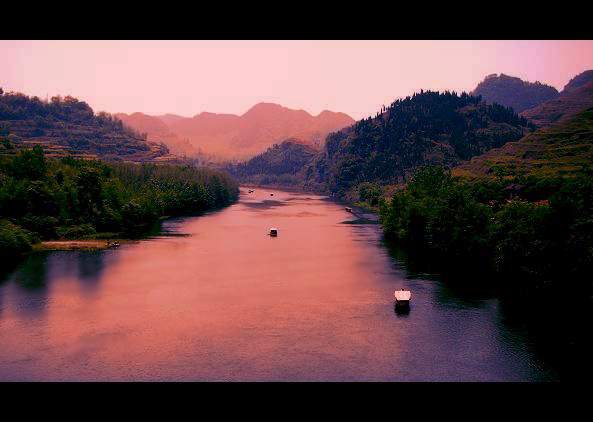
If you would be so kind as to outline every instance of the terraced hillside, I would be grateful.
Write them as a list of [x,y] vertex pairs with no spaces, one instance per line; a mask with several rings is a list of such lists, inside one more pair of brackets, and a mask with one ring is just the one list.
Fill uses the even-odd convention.
[[31,97],[18,93],[5,93],[0,90],[0,136],[7,140],[0,152],[6,154],[36,145],[40,145],[48,157],[71,155],[79,157],[141,162],[168,161],[173,158],[164,144],[148,141],[136,132],[125,127],[120,120],[106,113],[95,113],[88,104],[72,97],[53,97],[48,103],[36,97]]
[[[533,108],[524,111],[520,114],[529,120],[539,127],[548,126],[562,121],[569,118],[586,109],[593,106],[593,73],[585,72],[573,79],[556,98],[545,102]],[[580,83],[574,85],[575,80]]]
[[493,149],[455,168],[453,174],[459,176],[474,177],[499,175],[504,176],[534,175],[543,176],[556,176],[571,175],[584,169],[593,169],[593,108],[590,108],[572,117],[551,126],[542,128],[515,142],[509,142],[499,148]]

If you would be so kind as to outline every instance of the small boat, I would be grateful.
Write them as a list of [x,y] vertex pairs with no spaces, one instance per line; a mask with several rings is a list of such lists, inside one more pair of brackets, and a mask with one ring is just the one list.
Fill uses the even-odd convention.
[[348,212],[352,213],[352,208],[350,207],[345,207],[345,210]]
[[249,188],[248,193],[252,193],[255,191],[251,189],[250,190]]
[[274,194],[272,193],[270,193],[270,196],[274,196]]
[[411,292],[408,290],[400,289],[402,290],[397,290],[394,292],[395,304],[398,307],[409,307],[410,302],[411,298]]
[[269,233],[270,236],[275,237],[278,235],[278,229],[276,228],[270,228]]

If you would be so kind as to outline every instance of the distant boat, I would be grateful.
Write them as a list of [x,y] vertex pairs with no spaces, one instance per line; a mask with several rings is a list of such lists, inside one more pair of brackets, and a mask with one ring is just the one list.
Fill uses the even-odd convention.
[[278,229],[276,228],[270,228],[269,233],[270,236],[276,237],[278,234]]
[[274,194],[272,193],[270,193],[270,196],[274,196]]
[[345,207],[345,210],[348,212],[352,213],[352,208],[350,207]]
[[402,290],[396,290],[394,293],[395,301],[395,305],[398,307],[409,307],[410,302],[411,298],[411,292],[408,290],[400,289]]
[[248,193],[252,193],[255,191],[251,189],[250,190],[249,188]]

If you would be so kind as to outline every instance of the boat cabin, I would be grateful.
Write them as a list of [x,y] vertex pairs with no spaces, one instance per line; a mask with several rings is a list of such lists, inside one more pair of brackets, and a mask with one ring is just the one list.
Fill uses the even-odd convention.
[[402,290],[397,290],[394,292],[395,304],[396,306],[401,307],[408,307],[411,299],[411,292],[408,290],[400,289]]

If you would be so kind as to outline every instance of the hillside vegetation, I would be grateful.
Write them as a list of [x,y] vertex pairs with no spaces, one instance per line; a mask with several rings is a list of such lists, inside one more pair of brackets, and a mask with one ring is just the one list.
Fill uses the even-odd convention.
[[262,185],[273,185],[296,186],[301,185],[305,177],[306,167],[319,151],[311,146],[303,143],[295,139],[290,139],[273,146],[266,151],[245,162],[234,165],[230,165],[226,167],[231,175],[243,183]]
[[18,93],[4,93],[0,88],[0,136],[8,137],[16,149],[30,148],[37,144],[42,147],[47,155],[51,157],[55,156],[76,155],[81,157],[131,161],[157,161],[167,158],[168,150],[163,144],[145,141],[139,134],[123,125],[121,121],[106,113],[95,113],[88,104],[73,97],[53,97],[48,102]]
[[372,118],[364,119],[349,127],[328,136],[323,150],[313,161],[310,169],[306,170],[305,186],[315,189],[323,189],[340,197],[345,197],[360,184],[368,182],[383,185],[404,183],[416,169],[428,164],[436,164],[451,167],[461,162],[510,141],[517,140],[534,128],[525,119],[519,116],[511,109],[497,104],[486,104],[478,97],[473,97],[464,93],[460,95],[450,92],[441,93],[428,91],[398,100]]
[[229,204],[237,198],[238,186],[227,174],[212,170],[162,164],[108,163],[99,161],[66,157],[58,159],[46,158],[41,147],[35,146],[12,155],[0,157],[0,256],[4,259],[30,249],[32,243],[42,239],[75,239],[100,235],[104,237],[138,236],[147,231],[163,216],[194,214]]
[[552,126],[542,128],[516,142],[510,142],[499,148],[491,150],[482,155],[473,158],[468,162],[460,165],[453,170],[455,175],[472,177],[489,176],[511,176],[526,175],[555,176],[572,175],[583,170],[593,168],[593,107],[571,118]]
[[433,255],[444,268],[459,269],[475,268],[485,275],[488,271],[502,275],[496,280],[512,283],[516,290],[527,289],[551,285],[572,293],[583,292],[583,297],[590,297],[593,284],[590,276],[593,272],[593,173],[589,171],[579,172],[572,178],[536,176],[469,180],[452,177],[448,171],[437,167],[428,167],[418,171],[404,189],[395,193],[390,201],[382,202],[381,219],[386,236],[394,239],[427,257]]

